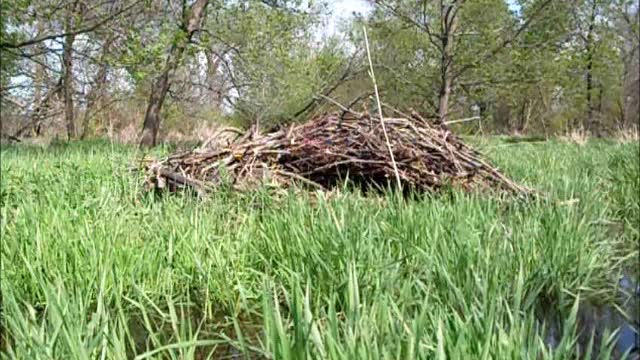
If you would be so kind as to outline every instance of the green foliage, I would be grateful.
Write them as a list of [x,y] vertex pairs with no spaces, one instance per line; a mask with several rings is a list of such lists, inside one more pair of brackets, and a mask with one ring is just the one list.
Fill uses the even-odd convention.
[[211,17],[211,22],[208,26],[216,35],[212,42],[221,39],[224,45],[230,44],[234,50],[228,54],[233,68],[233,76],[238,96],[235,108],[247,123],[258,120],[264,125],[269,126],[286,122],[319,92],[336,80],[337,73],[344,67],[346,61],[345,56],[338,44],[330,41],[320,45],[316,44],[314,33],[321,14],[325,11],[322,6],[309,4],[309,8],[304,11],[291,11],[295,4],[285,7],[268,7],[258,2],[231,4],[219,11],[219,16]]
[[[14,44],[24,39],[24,34],[19,27],[25,24],[25,20],[22,16],[31,2],[28,0],[7,0],[0,2],[0,29],[0,43]],[[0,85],[4,87],[8,84],[9,78],[13,75],[20,57],[16,53],[3,48],[0,52]]]
[[[3,358],[119,358],[219,358],[236,353],[282,359],[317,358],[345,359],[362,358],[567,358],[576,351],[576,311],[580,301],[612,301],[617,272],[634,252],[618,253],[620,247],[637,245],[637,236],[611,236],[602,222],[631,220],[637,214],[638,168],[637,144],[622,145],[596,142],[581,146],[560,143],[518,144],[477,139],[478,145],[510,176],[547,194],[548,200],[521,201],[453,191],[446,196],[423,196],[401,200],[392,194],[369,197],[350,191],[337,193],[330,198],[292,190],[289,195],[273,196],[262,190],[241,194],[221,191],[202,201],[188,194],[157,195],[140,193],[141,178],[128,170],[139,159],[135,149],[104,143],[65,143],[46,148],[22,146],[2,147],[0,194]],[[534,310],[543,305],[565,320],[559,348],[552,352],[546,345]],[[154,149],[157,156],[168,149]],[[635,234],[627,226],[623,234]]]
[[638,194],[640,194],[640,147],[636,144],[628,144],[625,151],[615,152],[611,154],[609,164],[609,174],[611,187],[608,192],[608,197],[614,208],[614,216],[616,220],[622,224],[623,230],[620,235],[625,236],[628,240],[628,247],[624,250],[631,251],[636,251],[639,243],[640,245],[640,200],[638,200]]
[[[598,1],[592,36],[588,36],[593,1],[574,2],[531,0],[517,1],[517,11],[511,10],[505,1],[484,0],[464,3],[459,10],[458,26],[453,37],[455,50],[451,69],[454,78],[450,108],[453,116],[464,117],[473,115],[472,107],[477,106],[488,127],[505,131],[558,133],[570,128],[586,126],[588,112],[586,82],[588,70],[592,77],[591,108],[601,129],[610,130],[620,121],[624,79],[633,76],[623,70],[630,60],[620,54],[627,45],[638,26],[629,23],[637,10],[622,1]],[[365,22],[370,29],[377,74],[387,102],[401,108],[414,107],[426,113],[437,113],[440,86],[442,82],[441,21],[440,5],[449,2],[409,1],[383,1],[390,6],[376,6]],[[428,24],[431,36],[421,24]],[[587,37],[592,43],[587,52]]]
[[127,70],[134,81],[136,85],[143,83],[151,78],[164,68],[165,62],[166,52],[173,41],[172,34],[181,33],[171,24],[161,23],[162,30],[158,32],[154,28],[156,24],[150,24],[144,28],[135,28],[128,31],[124,48],[122,54],[117,61],[122,66]]

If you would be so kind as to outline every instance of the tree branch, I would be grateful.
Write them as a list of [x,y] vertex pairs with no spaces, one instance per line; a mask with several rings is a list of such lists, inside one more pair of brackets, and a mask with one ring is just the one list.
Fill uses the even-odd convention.
[[438,49],[442,51],[441,45],[437,38],[439,35],[433,33],[425,17],[423,24],[417,21],[410,16],[403,13],[390,5],[383,0],[374,0],[374,4],[377,5],[390,12],[395,16],[402,19],[407,22],[408,22],[426,33],[428,37],[430,42]]
[[0,49],[16,49],[40,43],[45,41],[68,36],[75,36],[86,33],[92,32],[124,13],[134,8],[134,7],[143,2],[140,0],[136,0],[128,6],[93,24],[80,29],[76,29],[72,31],[69,31],[58,34],[54,34],[38,37],[17,43],[5,42],[0,42]]
[[460,77],[464,73],[469,70],[487,61],[496,55],[510,44],[519,37],[540,14],[544,8],[546,8],[553,0],[545,0],[536,10],[532,16],[523,23],[516,31],[514,35],[505,40],[500,44],[483,57],[471,63],[461,67],[453,76],[452,79],[454,80]]

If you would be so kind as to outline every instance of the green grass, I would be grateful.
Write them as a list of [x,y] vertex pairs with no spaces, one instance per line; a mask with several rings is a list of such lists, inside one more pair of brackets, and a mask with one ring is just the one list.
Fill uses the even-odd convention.
[[[575,316],[581,301],[604,303],[613,301],[618,274],[637,259],[640,179],[638,144],[591,143],[583,147],[555,142],[510,144],[485,139],[478,144],[510,177],[549,194],[548,199],[525,202],[481,194],[470,195],[454,191],[405,201],[392,195],[368,197],[346,190],[329,199],[295,190],[277,197],[262,190],[243,194],[220,192],[203,202],[187,194],[156,196],[140,192],[140,179],[127,170],[138,154],[131,148],[100,143],[78,143],[47,148],[9,147],[1,150],[2,330],[1,358],[39,359],[216,358],[241,354],[249,358],[301,359],[305,358],[370,359],[564,358],[590,349],[576,344]],[[536,315],[553,308],[562,320],[562,342],[553,352],[547,347]]]

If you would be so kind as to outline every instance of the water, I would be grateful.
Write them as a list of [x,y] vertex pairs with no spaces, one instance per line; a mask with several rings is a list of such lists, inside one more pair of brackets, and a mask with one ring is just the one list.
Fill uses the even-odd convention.
[[628,302],[625,311],[629,314],[629,319],[623,318],[619,326],[620,332],[617,341],[617,349],[620,353],[624,353],[628,351],[632,354],[631,358],[640,359],[640,335],[638,331],[640,328],[640,282],[634,282],[629,276],[625,275],[619,283],[623,296],[627,297]]
[[[640,336],[637,331],[640,327],[640,283],[627,274],[619,280],[619,307],[627,314],[623,314],[613,306],[605,305],[596,306],[584,303],[579,306],[577,318],[577,327],[579,334],[578,344],[584,349],[589,342],[591,335],[594,334],[594,358],[600,351],[600,347],[607,330],[611,332],[618,331],[613,349],[613,359],[620,359],[627,355],[627,359],[640,360]],[[547,325],[545,331],[545,342],[552,349],[557,347],[561,340],[562,333],[560,323],[556,317],[545,314],[543,319]]]

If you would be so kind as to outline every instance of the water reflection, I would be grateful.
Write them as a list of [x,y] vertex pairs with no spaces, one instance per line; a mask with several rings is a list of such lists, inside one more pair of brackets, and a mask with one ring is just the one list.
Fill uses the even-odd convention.
[[[577,318],[577,327],[579,334],[578,344],[582,349],[586,349],[593,333],[593,351],[594,359],[600,353],[604,338],[608,334],[617,331],[613,348],[613,359],[625,359],[640,360],[640,337],[638,333],[640,326],[640,283],[629,275],[625,275],[619,281],[619,305],[624,314],[619,311],[616,307],[608,305],[602,306],[596,306],[584,303],[580,305]],[[561,322],[551,314],[544,314],[542,319],[545,324],[545,343],[554,350],[560,344],[562,335]]]

